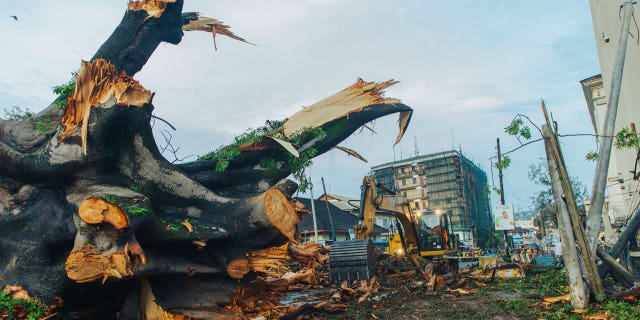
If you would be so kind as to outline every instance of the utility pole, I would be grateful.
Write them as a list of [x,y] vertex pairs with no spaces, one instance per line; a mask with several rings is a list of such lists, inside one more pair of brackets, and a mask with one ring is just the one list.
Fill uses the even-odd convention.
[[622,6],[622,21],[620,25],[620,33],[613,66],[611,83],[606,112],[605,121],[601,138],[598,147],[599,151],[592,190],[591,204],[586,223],[586,236],[592,251],[595,252],[596,246],[596,240],[599,230],[606,187],[607,178],[616,120],[618,105],[620,94],[626,54],[630,22],[635,1],[625,0]]
[[562,196],[563,192],[561,184],[561,178],[558,172],[557,164],[553,157],[550,139],[551,133],[547,125],[543,125],[542,127],[550,179],[552,186],[553,194],[556,205],[556,210],[560,240],[565,268],[569,281],[569,288],[571,299],[571,303],[574,308],[584,309],[588,308],[589,298],[589,294],[587,285],[584,280],[580,266],[579,257],[575,243],[575,239],[572,230],[572,223],[567,205]]
[[503,178],[501,158],[502,157],[501,153],[500,144],[500,140],[501,139],[497,138],[497,156],[498,160],[497,165],[499,176],[500,195],[500,199],[501,205],[505,205],[504,193],[503,186]]
[[325,198],[325,203],[328,215],[331,228],[331,240],[335,241],[336,239],[334,224],[333,223],[329,205],[328,200],[324,179],[325,178],[321,177],[322,187],[323,185],[323,190]]
[[313,219],[314,233],[314,242],[318,243],[318,237],[317,222],[315,206],[315,202],[313,194],[313,185],[311,182],[310,189],[311,206]]
[[[505,205],[504,192],[503,183],[502,162],[502,158],[500,146],[500,140],[501,139],[497,138],[497,157],[498,161],[496,166],[498,169],[499,177],[500,197],[500,201],[501,205]],[[504,234],[505,246],[507,247],[509,246],[508,235],[508,231],[504,229]]]

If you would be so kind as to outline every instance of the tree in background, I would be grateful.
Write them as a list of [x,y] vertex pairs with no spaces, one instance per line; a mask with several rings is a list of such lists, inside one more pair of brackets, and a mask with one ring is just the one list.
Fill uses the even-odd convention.
[[[554,202],[550,179],[546,163],[540,161],[540,162],[529,165],[529,171],[528,176],[529,180],[545,188],[531,197],[534,210],[539,214],[536,216],[541,218],[543,225],[555,228],[558,226],[556,212],[556,207]],[[583,199],[588,195],[586,186],[576,177],[570,177],[570,182],[574,196],[583,215],[585,214]]]

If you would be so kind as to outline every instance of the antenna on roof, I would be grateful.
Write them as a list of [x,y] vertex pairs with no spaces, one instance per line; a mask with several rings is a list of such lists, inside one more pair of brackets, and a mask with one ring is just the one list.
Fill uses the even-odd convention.
[[419,156],[419,151],[418,147],[417,138],[418,137],[414,136],[414,156]]
[[453,129],[451,132],[451,143],[452,141],[451,149],[454,150],[455,150],[455,143]]

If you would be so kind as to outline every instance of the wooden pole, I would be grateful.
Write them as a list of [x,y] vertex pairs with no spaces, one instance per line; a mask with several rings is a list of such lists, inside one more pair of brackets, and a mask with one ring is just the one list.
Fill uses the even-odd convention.
[[626,0],[623,4],[623,17],[620,28],[620,36],[617,47],[612,74],[610,91],[608,95],[609,100],[607,105],[604,126],[598,146],[599,153],[595,171],[590,208],[586,223],[586,235],[592,252],[595,251],[597,238],[600,227],[604,202],[610,157],[615,131],[615,126],[619,99],[626,54],[630,21],[633,10],[633,1]]
[[606,266],[612,270],[615,277],[629,287],[633,286],[635,279],[634,275],[626,269],[611,256],[607,252],[602,246],[597,246],[596,252],[598,256],[603,262],[603,266]]
[[544,101],[542,101],[542,109],[545,117],[548,134],[547,138],[551,155],[556,165],[560,183],[571,221],[571,227],[572,227],[576,242],[582,254],[582,257],[586,271],[586,278],[594,293],[600,295],[604,295],[604,289],[601,278],[599,277],[597,267],[595,261],[595,250],[592,250],[586,238],[583,226],[583,222],[574,197],[571,186],[569,177],[557,137],[555,130],[548,115]]
[[503,182],[502,164],[500,144],[500,140],[501,139],[497,138],[497,149],[498,165],[497,165],[499,176],[500,195],[500,199],[501,205],[505,205]]
[[589,300],[588,289],[583,279],[577,250],[576,249],[574,236],[572,232],[571,221],[568,211],[567,206],[562,198],[562,188],[557,166],[552,154],[550,140],[550,133],[547,126],[542,126],[545,148],[547,157],[549,174],[556,206],[556,212],[558,223],[558,227],[562,249],[562,255],[569,282],[569,285],[572,307],[582,309],[587,309]]
[[[497,138],[497,157],[498,161],[497,163],[497,167],[499,174],[500,197],[500,201],[501,205],[505,205],[504,191],[503,184],[502,162],[502,158],[500,146],[500,140],[501,139]],[[505,247],[509,247],[508,235],[508,231],[504,229],[504,233]]]
[[[624,249],[629,241],[636,235],[637,230],[640,225],[640,208],[634,214],[627,224],[625,229],[620,235],[617,241],[614,245],[607,253],[614,259],[616,259]],[[609,270],[609,266],[607,264],[603,264],[599,270],[601,277],[605,277]]]

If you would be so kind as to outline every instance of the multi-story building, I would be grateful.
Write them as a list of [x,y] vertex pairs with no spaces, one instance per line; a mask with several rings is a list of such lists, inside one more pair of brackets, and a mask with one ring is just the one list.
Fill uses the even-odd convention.
[[487,192],[487,178],[485,172],[459,152],[454,150],[432,154],[417,156],[412,158],[383,164],[372,167],[373,174],[376,180],[386,187],[402,194],[412,203],[412,209],[416,212],[433,212],[440,210],[447,213],[450,217],[454,231],[465,245],[472,247],[480,245],[484,246],[492,231],[492,223],[489,199]]
[[[640,47],[636,42],[639,36],[638,29],[634,26],[635,18],[631,16],[629,32],[621,33],[622,15],[620,5],[623,2],[590,0],[591,14],[593,22],[594,34],[599,61],[601,74],[585,79],[581,81],[594,130],[597,135],[604,135],[604,128],[605,114],[608,109],[613,82],[614,66],[616,62],[616,53],[621,35],[628,37],[617,108],[617,115],[614,130],[614,134],[626,129],[636,134],[637,127],[640,123],[640,109],[637,104],[640,99]],[[640,148],[636,147],[619,149],[613,147],[607,174],[607,197],[603,211],[603,222],[605,241],[610,245],[618,239],[617,231],[626,224],[627,219],[640,207],[640,199],[638,195],[640,190]],[[624,6],[632,6],[632,11],[638,12],[638,5],[630,2]]]

